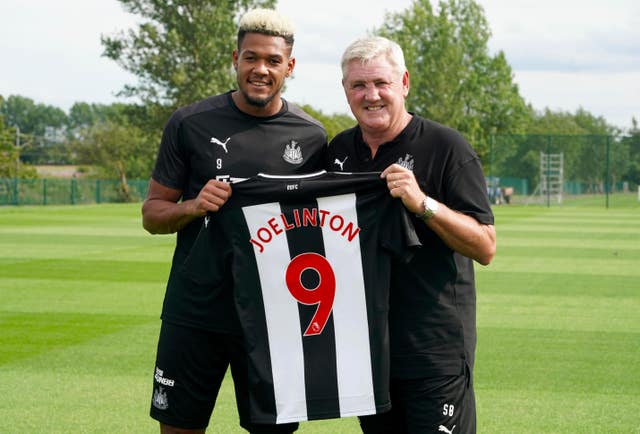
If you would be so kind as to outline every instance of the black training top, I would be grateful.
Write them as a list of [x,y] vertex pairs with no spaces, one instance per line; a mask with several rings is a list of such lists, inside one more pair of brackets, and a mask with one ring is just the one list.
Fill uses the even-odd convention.
[[[272,117],[256,117],[248,115],[237,108],[229,93],[214,96],[179,109],[171,117],[165,127],[155,168],[152,175],[153,179],[164,186],[182,191],[182,200],[194,199],[210,178],[232,182],[250,177],[259,173],[290,174],[313,172],[320,168],[326,149],[327,137],[322,125],[299,108],[283,100],[283,109]],[[222,273],[215,285],[204,285],[193,282],[177,271],[187,258],[203,219],[196,219],[179,232],[163,306],[162,320],[176,324],[223,332],[240,333],[240,328],[233,302],[231,271]]]
[[[454,252],[425,224],[415,219],[416,230],[423,246],[408,264],[395,263],[392,279],[390,317],[392,376],[396,378],[411,378],[439,375],[456,375],[463,372],[466,363],[472,369],[476,342],[475,307],[476,302],[474,273],[472,260]],[[358,126],[338,134],[330,143],[326,163],[326,170],[361,171],[381,171],[394,162],[413,170],[422,191],[452,209],[472,217],[483,224],[493,224],[494,220],[486,191],[486,185],[479,158],[464,138],[455,130],[415,115],[407,127],[393,140],[380,146],[373,160]]]

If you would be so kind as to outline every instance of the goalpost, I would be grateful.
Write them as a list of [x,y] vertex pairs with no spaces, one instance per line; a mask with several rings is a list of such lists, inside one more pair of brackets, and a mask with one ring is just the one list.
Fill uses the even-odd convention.
[[562,204],[563,196],[563,184],[564,186],[563,171],[564,164],[563,157],[563,153],[555,154],[548,154],[540,152],[540,176],[538,185],[527,201],[527,204],[532,203],[547,204],[549,207],[552,199],[559,204]]

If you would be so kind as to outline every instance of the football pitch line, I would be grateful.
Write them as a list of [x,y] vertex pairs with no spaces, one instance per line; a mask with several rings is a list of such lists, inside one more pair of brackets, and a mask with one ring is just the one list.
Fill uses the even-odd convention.
[[[493,263],[487,267],[476,266],[478,285],[478,345],[475,376],[479,433],[632,433],[640,431],[640,349],[640,206],[630,201],[629,206],[607,210],[601,207],[579,206],[547,208],[532,206],[500,206],[495,208],[499,250]],[[174,236],[151,236],[141,229],[139,204],[117,205],[0,208],[0,402],[2,433],[91,433],[114,432],[157,433],[157,424],[148,417],[159,316],[174,243]],[[240,433],[231,383],[226,379],[210,426],[209,433]],[[302,423],[300,433],[358,433],[357,421],[351,419]]]

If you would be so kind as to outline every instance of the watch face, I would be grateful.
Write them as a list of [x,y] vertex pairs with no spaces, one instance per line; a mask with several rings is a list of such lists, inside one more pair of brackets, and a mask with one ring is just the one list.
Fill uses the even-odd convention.
[[417,217],[423,220],[425,220],[429,219],[434,215],[434,211],[432,206],[433,200],[428,197],[426,197],[423,202],[424,212],[422,213],[416,214]]
[[438,208],[438,202],[433,199],[429,197],[427,197],[425,201],[425,209],[427,209],[431,211],[433,215],[437,210]]
[[433,217],[437,211],[438,207],[438,202],[428,196],[424,199],[423,204],[424,208],[424,212],[420,214],[416,214],[417,217],[423,220],[427,220]]

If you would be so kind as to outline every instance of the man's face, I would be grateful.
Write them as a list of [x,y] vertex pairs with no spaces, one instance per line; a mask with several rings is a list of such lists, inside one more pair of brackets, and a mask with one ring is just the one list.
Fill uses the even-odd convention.
[[270,108],[280,110],[280,94],[285,78],[291,74],[295,65],[295,59],[290,57],[290,49],[283,38],[255,33],[247,33],[244,38],[239,50],[233,50],[233,64],[237,74],[237,81],[243,101],[241,109],[251,112],[266,110]]
[[354,116],[363,130],[374,132],[382,132],[390,128],[401,120],[405,112],[404,102],[409,90],[409,77],[407,72],[399,73],[394,67],[383,55],[363,66],[358,60],[349,63],[346,75],[343,80],[343,85],[348,103]]

